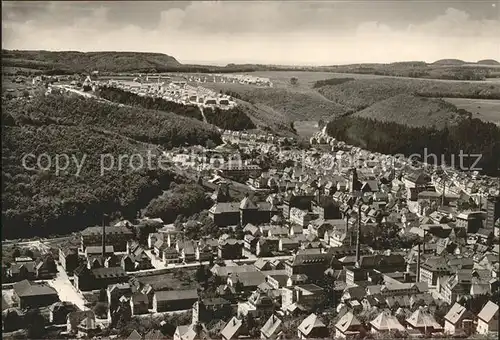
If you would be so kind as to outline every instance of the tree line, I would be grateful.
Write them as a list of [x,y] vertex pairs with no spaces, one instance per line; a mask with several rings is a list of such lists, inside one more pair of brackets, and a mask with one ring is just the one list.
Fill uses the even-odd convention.
[[[327,133],[338,140],[376,152],[387,154],[420,155],[420,159],[415,160],[424,161],[424,150],[427,149],[427,155],[433,154],[437,156],[436,161],[438,165],[444,162],[457,168],[461,167],[459,156],[461,153],[470,156],[464,157],[462,162],[463,170],[471,169],[472,165],[476,169],[481,169],[482,174],[497,176],[500,168],[500,129],[494,123],[487,123],[477,119],[465,119],[456,124],[440,130],[427,127],[411,127],[391,122],[383,122],[370,119],[351,116],[346,116],[335,119],[327,124]],[[479,159],[471,155],[480,155]],[[432,157],[428,161],[433,162]]]

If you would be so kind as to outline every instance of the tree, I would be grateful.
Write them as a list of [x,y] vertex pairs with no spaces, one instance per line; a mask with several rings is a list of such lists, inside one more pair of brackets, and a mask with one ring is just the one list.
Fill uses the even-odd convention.
[[214,149],[216,146],[216,144],[210,139],[209,138],[206,142],[206,148],[209,149]]
[[23,97],[25,98],[29,98],[30,94],[29,91],[25,90],[24,92],[23,90]]
[[14,258],[19,257],[21,256],[21,252],[19,248],[15,248],[12,255]]
[[290,80],[291,85],[292,85],[294,86],[298,84],[298,78],[294,77],[293,76]]
[[32,250],[28,248],[26,250],[25,248],[24,255],[27,257],[33,258],[34,256],[34,254]]
[[35,339],[40,339],[44,336],[45,332],[45,320],[44,318],[38,309],[31,309],[26,313],[24,322],[28,331],[28,338]]

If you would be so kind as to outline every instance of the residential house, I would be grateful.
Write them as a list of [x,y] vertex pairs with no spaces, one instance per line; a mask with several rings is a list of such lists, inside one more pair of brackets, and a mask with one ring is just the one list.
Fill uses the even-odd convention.
[[66,320],[67,328],[67,332],[70,334],[76,334],[81,337],[87,336],[88,337],[92,337],[96,334],[99,329],[96,323],[96,318],[94,312],[90,310],[85,311],[78,311],[72,312],[67,315],[67,322]]
[[260,238],[257,243],[256,248],[256,255],[261,257],[266,256],[272,256],[272,253],[275,252],[279,251],[279,249],[280,239],[275,237],[272,237],[268,238]]
[[271,315],[267,321],[261,329],[261,339],[264,340],[278,340],[282,338],[283,330],[283,325],[282,320],[273,314],[274,315]]
[[229,316],[233,314],[233,310],[231,302],[221,297],[216,297],[214,298],[208,298],[200,299],[193,304],[192,313],[192,324],[203,323],[209,322],[214,319],[225,319]]
[[314,284],[298,284],[300,285],[283,287],[281,291],[282,295],[282,304],[281,308],[285,313],[289,313],[293,308],[298,307],[304,311],[313,311],[324,302],[326,297],[324,289]]
[[79,308],[72,303],[68,301],[64,301],[60,302],[56,302],[51,305],[49,309],[50,314],[49,315],[49,322],[53,324],[65,324],[67,320],[67,316],[69,313],[77,311]]
[[218,250],[218,257],[225,260],[234,259],[240,259],[243,255],[243,241],[234,239],[227,239],[219,241]]
[[244,337],[248,337],[248,330],[244,322],[236,317],[237,316],[233,316],[231,320],[224,327],[221,332],[221,336],[223,340],[233,340],[238,339]]
[[193,340],[197,338],[197,335],[195,330],[194,329],[193,325],[189,324],[190,325],[178,325],[174,333],[173,339],[176,340]]
[[297,335],[299,339],[312,339],[329,338],[329,330],[327,326],[322,322],[316,314],[312,313],[302,321],[298,328]]
[[101,289],[113,284],[122,283],[127,282],[129,278],[126,272],[120,267],[99,268],[93,269],[89,269],[85,266],[81,266],[75,270],[74,279],[74,283],[76,288],[82,291]]
[[445,333],[453,335],[463,334],[470,335],[474,331],[474,327],[475,315],[464,307],[458,303],[455,303],[444,317],[445,323],[444,329]]
[[175,290],[171,291],[158,291],[154,293],[153,302],[153,312],[161,312],[183,310],[191,309],[193,305],[198,299],[198,294],[196,290]]
[[22,280],[24,281],[16,282],[13,286],[13,291],[14,291],[12,299],[15,301],[20,309],[31,308],[36,308],[44,306],[48,306],[60,300],[56,291],[56,290],[45,283],[37,283],[31,282],[27,280]]
[[451,271],[446,260],[442,257],[431,257],[427,259],[421,264],[419,281],[423,282],[427,282],[429,286],[433,286],[437,285],[437,281],[439,277],[449,275]]
[[499,331],[499,306],[492,301],[488,301],[479,313],[477,320],[477,333],[482,334],[487,334],[497,332]]
[[148,296],[145,294],[141,292],[136,292],[131,295],[130,302],[130,306],[132,315],[148,314],[148,307],[149,303]]
[[79,263],[78,253],[78,249],[76,248],[59,248],[59,261],[62,267],[63,267],[67,274],[72,275],[74,270],[78,267]]
[[341,317],[339,321],[335,325],[335,337],[337,338],[344,339],[354,337],[363,337],[366,332],[361,322],[356,318],[352,312],[348,312]]
[[392,315],[390,311],[384,309],[374,320],[370,321],[371,331],[373,333],[384,333],[396,331],[403,332],[406,330],[401,324],[396,317]]
[[428,335],[434,333],[438,333],[443,331],[443,327],[437,322],[431,312],[427,308],[423,307],[419,307],[410,317],[406,319],[406,322],[411,329],[416,330],[425,335]]
[[230,274],[227,280],[227,285],[235,288],[238,293],[243,292],[249,292],[255,290],[258,286],[266,281],[266,276],[263,272],[257,271],[247,272],[236,273]]

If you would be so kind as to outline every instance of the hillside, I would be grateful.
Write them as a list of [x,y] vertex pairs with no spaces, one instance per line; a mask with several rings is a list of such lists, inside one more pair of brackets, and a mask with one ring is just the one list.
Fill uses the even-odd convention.
[[48,124],[84,126],[96,128],[106,131],[110,131],[139,141],[157,144],[167,147],[178,146],[187,144],[194,145],[204,145],[209,138],[217,144],[221,142],[220,134],[214,127],[197,120],[180,116],[169,112],[164,112],[128,107],[121,107],[111,104],[103,103],[93,99],[85,99],[81,97],[73,96],[53,95],[40,97],[28,102],[24,101],[9,102],[4,105],[4,110],[9,113],[18,121],[22,123],[26,121],[42,124]]
[[379,101],[385,100],[394,96],[401,94],[415,94],[420,96],[433,97],[477,98],[482,99],[500,99],[500,84],[446,81],[417,79],[389,78],[384,78],[374,78],[358,79],[347,81],[337,85],[328,85],[320,87],[316,90],[325,97],[336,103],[350,108],[355,111],[361,110]]
[[182,66],[174,57],[165,54],[157,53],[127,52],[104,52],[48,51],[16,51],[2,50],[2,67],[17,67],[36,70],[59,70],[65,72],[90,72],[96,70],[103,72],[142,72],[150,70],[162,71]]
[[205,83],[204,86],[218,91],[222,91],[242,100],[254,105],[260,105],[281,113],[284,120],[283,123],[287,124],[292,121],[303,120],[309,120],[328,119],[345,113],[346,108],[327,99],[315,91],[311,90],[299,90],[280,88],[262,88],[235,84]]
[[438,60],[431,64],[436,65],[441,65],[454,66],[458,66],[463,65],[468,63],[464,61],[457,59],[442,59]]
[[440,99],[418,97],[413,95],[401,94],[382,101],[378,102],[363,110],[355,113],[354,116],[373,119],[385,122],[393,122],[413,127],[420,127],[425,126],[429,127],[433,126],[439,129],[449,125],[453,125],[468,117],[465,111],[460,111],[453,105]]
[[[101,176],[100,155],[111,152],[114,156],[140,154],[146,157],[146,150],[142,144],[133,142],[121,136],[107,134],[85,126],[67,126],[24,121],[15,126],[2,126],[2,153],[3,157],[2,178],[4,184],[2,194],[2,238],[10,238],[40,236],[77,231],[87,226],[101,223],[102,213],[133,217],[142,206],[162,192],[175,177],[170,171],[157,169],[150,171],[131,171],[126,160],[123,170],[119,172],[117,164],[113,171],[107,171]],[[26,166],[35,170],[29,170],[23,167],[21,160],[24,155],[30,153],[38,155],[45,153],[52,157],[52,167],[45,171],[36,169],[35,158],[27,158]],[[69,167],[58,175],[55,169],[55,155],[66,155],[70,157]],[[75,160],[82,166],[79,173]],[[46,160],[40,164],[46,166]]]
[[500,62],[496,61],[498,60],[490,59],[484,59],[486,60],[481,60],[477,61],[477,64],[484,65],[496,65],[494,66],[500,65]]
[[[497,176],[500,163],[500,129],[495,124],[482,122],[478,119],[463,119],[456,124],[440,130],[430,127],[411,127],[406,125],[352,116],[347,116],[333,120],[327,124],[327,133],[331,136],[352,145],[356,145],[369,150],[386,154],[402,154],[408,157],[411,155],[415,160],[426,161],[438,165],[444,160],[448,164],[464,170],[476,170],[487,175]],[[481,157],[457,157],[464,154],[481,155]]]

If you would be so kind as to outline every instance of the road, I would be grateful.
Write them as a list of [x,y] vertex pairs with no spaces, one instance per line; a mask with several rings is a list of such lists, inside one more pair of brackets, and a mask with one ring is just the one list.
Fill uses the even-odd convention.
[[73,303],[77,306],[82,310],[89,310],[89,308],[85,306],[87,302],[83,296],[72,284],[64,269],[63,269],[61,265],[57,265],[58,272],[55,278],[51,280],[47,281],[57,292],[61,301],[69,301]]

